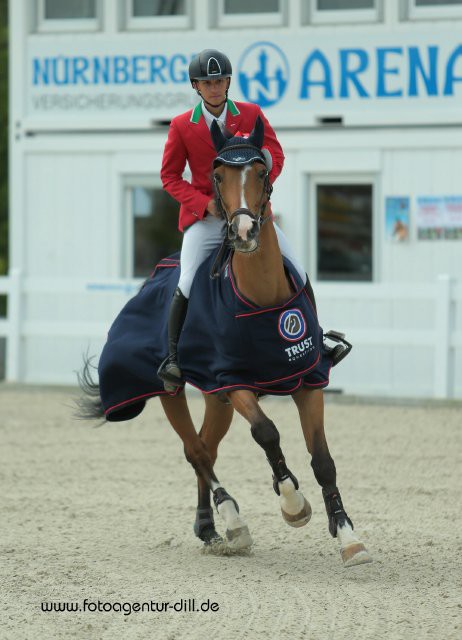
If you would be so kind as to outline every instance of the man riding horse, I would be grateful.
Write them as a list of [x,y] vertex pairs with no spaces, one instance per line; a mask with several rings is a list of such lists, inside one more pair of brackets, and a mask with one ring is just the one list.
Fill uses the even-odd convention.
[[[235,136],[239,131],[249,133],[254,127],[257,117],[261,118],[264,124],[263,154],[269,174],[269,181],[271,185],[283,169],[284,154],[274,131],[258,105],[251,103],[233,102],[228,96],[232,73],[231,62],[225,54],[217,50],[207,49],[198,54],[190,63],[189,76],[191,84],[201,98],[201,102],[194,109],[176,117],[171,122],[160,174],[164,189],[180,203],[179,229],[184,233],[181,252],[181,269],[180,278],[171,303],[168,324],[168,340],[169,354],[158,370],[158,376],[164,381],[167,390],[172,391],[183,384],[182,375],[177,356],[178,343],[187,310],[192,282],[199,266],[212,251],[222,243],[226,223],[216,205],[210,174],[212,163],[216,154],[209,131],[214,121],[223,130]],[[314,306],[314,295],[304,270],[291,248],[287,239],[279,227],[274,224],[281,252],[293,264],[306,287]],[[191,184],[182,177],[187,161],[192,175]],[[270,203],[267,214],[271,215]]]
[[[221,539],[215,529],[209,494],[226,523],[228,543],[238,549],[248,548],[253,540],[235,502],[219,483],[213,469],[219,444],[230,426],[234,408],[250,423],[251,435],[264,452],[272,470],[274,490],[279,497],[283,518],[290,526],[299,527],[308,523],[312,511],[284,457],[277,428],[257,403],[259,393],[291,395],[297,408],[314,475],[322,489],[331,535],[339,539],[345,567],[372,561],[344,509],[336,481],[336,470],[324,433],[323,388],[328,385],[330,369],[347,354],[352,347],[336,332],[323,333],[318,323],[314,300],[304,272],[292,256],[285,239],[273,221],[269,201],[272,192],[271,173],[278,161],[272,162],[265,146],[269,146],[282,167],[283,156],[274,133],[256,105],[237,105],[226,98],[231,70],[228,59],[218,52],[205,51],[191,63],[190,74],[204,101],[194,110],[173,120],[164,156],[163,179],[173,194],[184,194],[179,227],[186,229],[180,264],[176,255],[163,259],[137,295],[128,302],[111,327],[99,364],[100,386],[92,384],[84,370],[84,389],[95,397],[84,417],[103,417],[110,421],[126,420],[139,415],[149,397],[159,395],[168,419],[184,443],[186,456],[197,472],[199,495],[194,531],[206,544]],[[187,406],[183,379],[203,391],[206,408],[201,432],[197,434]],[[206,103],[219,116],[227,105],[227,128],[252,128],[251,135],[225,135],[216,119],[207,127]],[[217,278],[209,278],[217,261],[210,251],[221,243],[225,231],[232,250],[225,256]],[[201,193],[195,174],[206,167],[211,185]],[[211,145],[202,144],[203,163],[193,154],[195,135]],[[180,179],[187,158],[194,176],[191,184]],[[223,406],[215,396],[218,392],[225,393],[231,405]],[[323,342],[326,336],[339,344],[331,349]],[[187,296],[191,290],[191,302],[186,316]],[[183,372],[178,367],[177,352],[181,359]],[[169,315],[165,308],[174,297]]]

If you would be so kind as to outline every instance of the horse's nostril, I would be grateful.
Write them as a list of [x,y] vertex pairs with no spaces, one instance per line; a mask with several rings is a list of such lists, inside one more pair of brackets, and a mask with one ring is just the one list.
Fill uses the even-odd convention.
[[234,240],[236,239],[238,234],[238,230],[236,225],[234,221],[229,227],[228,233],[228,237],[230,240]]
[[249,240],[251,240],[255,238],[257,236],[259,228],[258,222],[254,221],[253,221],[251,229],[248,232],[248,236]]

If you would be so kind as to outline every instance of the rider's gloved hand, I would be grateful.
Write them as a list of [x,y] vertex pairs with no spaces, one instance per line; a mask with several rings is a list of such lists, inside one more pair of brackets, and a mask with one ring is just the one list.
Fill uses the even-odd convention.
[[216,217],[220,217],[219,216],[217,209],[216,204],[214,199],[211,199],[207,205],[207,210],[208,214],[212,215]]

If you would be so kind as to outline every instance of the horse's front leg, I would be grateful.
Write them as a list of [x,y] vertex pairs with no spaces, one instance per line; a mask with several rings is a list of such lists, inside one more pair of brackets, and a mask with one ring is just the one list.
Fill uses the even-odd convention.
[[[211,504],[210,494],[212,489],[214,501],[218,512],[226,524],[226,534],[229,546],[235,549],[242,549],[249,548],[253,542],[247,525],[239,513],[239,508],[236,502],[218,482],[209,483],[198,473],[198,506],[196,512],[196,518],[194,526],[194,532],[206,545],[223,541],[216,531]],[[218,451],[218,446],[228,431],[233,417],[233,406],[221,403],[215,395],[204,395],[206,408],[202,427],[199,434],[209,452],[213,465],[215,465]]]
[[[218,511],[226,522],[228,538],[232,547],[239,549],[250,546],[252,542],[247,528],[247,536],[245,531],[246,525],[238,515],[238,509],[237,504],[220,484],[213,470],[218,443],[229,428],[229,423],[223,422],[220,438],[220,423],[218,419],[213,417],[212,402],[206,403],[206,413],[207,417],[204,421],[202,439],[196,431],[188,407],[184,391],[175,397],[162,395],[161,400],[164,411],[170,423],[183,442],[186,459],[193,467],[198,478],[199,496],[199,519],[197,535],[205,529],[209,529],[207,535],[198,535],[207,543],[208,535],[220,539],[214,528],[213,516],[210,512],[210,489],[213,493],[214,501]],[[207,446],[207,442],[215,442],[215,453],[211,455]],[[214,433],[214,425],[218,425],[218,435]],[[203,504],[204,512],[200,512]],[[198,519],[196,511],[196,523]]]
[[233,406],[251,425],[251,433],[254,439],[263,449],[273,472],[273,487],[280,499],[280,505],[283,518],[290,526],[297,527],[304,526],[311,518],[311,508],[307,500],[299,490],[298,481],[286,465],[286,461],[280,446],[280,435],[275,425],[262,411],[253,392],[246,390],[237,390],[228,393]]
[[316,479],[321,487],[329,522],[329,531],[333,537],[338,537],[341,547],[340,551],[345,568],[347,567],[372,561],[364,545],[353,531],[353,525],[344,508],[336,482],[336,468],[328,447],[324,429],[324,406],[322,390],[312,390],[302,389],[293,394],[293,398],[298,409],[303,432],[308,450],[312,457],[311,465]]

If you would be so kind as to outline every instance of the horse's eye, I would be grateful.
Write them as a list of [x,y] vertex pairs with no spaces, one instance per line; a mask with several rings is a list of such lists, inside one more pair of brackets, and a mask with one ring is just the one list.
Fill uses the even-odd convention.
[[258,172],[258,175],[260,179],[264,179],[266,177],[267,171],[264,169],[263,169]]
[[214,173],[214,179],[217,183],[221,183],[222,181],[222,176],[220,174],[216,173]]

